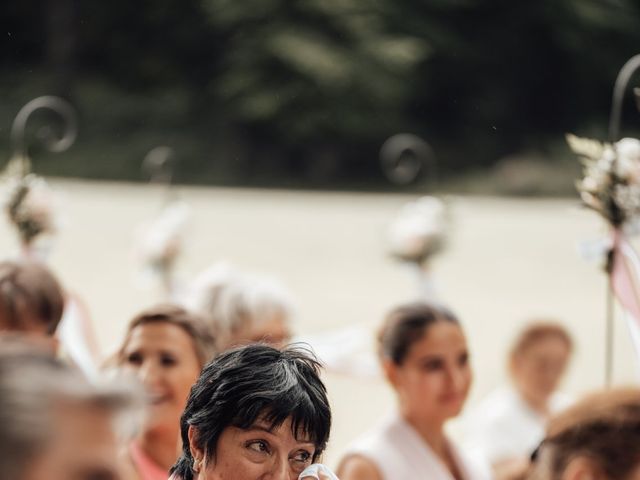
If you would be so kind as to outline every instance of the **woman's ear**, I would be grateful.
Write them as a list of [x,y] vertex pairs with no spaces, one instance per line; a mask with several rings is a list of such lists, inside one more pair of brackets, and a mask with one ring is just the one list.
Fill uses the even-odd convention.
[[606,478],[602,470],[593,460],[583,456],[579,456],[570,460],[565,469],[560,480],[605,480]]
[[202,449],[198,447],[198,440],[197,442],[198,433],[197,429],[193,426],[189,426],[188,433],[189,447],[191,455],[195,462],[201,464],[204,458],[204,453]]
[[382,358],[381,364],[384,374],[389,383],[395,388],[397,388],[398,373],[398,369],[396,364],[391,359],[387,358]]

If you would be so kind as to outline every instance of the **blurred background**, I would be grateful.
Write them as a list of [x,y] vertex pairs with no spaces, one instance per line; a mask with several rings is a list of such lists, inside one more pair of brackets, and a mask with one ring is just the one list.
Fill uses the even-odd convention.
[[[543,0],[531,2],[456,0],[405,1],[383,0],[154,0],[128,1],[28,0],[1,2],[0,68],[0,155],[8,156],[8,129],[19,107],[35,96],[52,93],[69,99],[80,113],[81,135],[72,150],[54,161],[33,151],[38,172],[50,175],[123,180],[140,180],[139,161],[158,142],[174,147],[180,166],[175,179],[181,183],[331,189],[393,190],[380,168],[377,154],[385,140],[400,132],[413,133],[431,145],[438,168],[438,187],[445,190],[513,194],[572,194],[578,163],[563,142],[565,131],[604,139],[612,87],[617,71],[640,45],[640,6],[633,0]],[[411,188],[422,189],[433,172],[426,168]]]
[[[32,98],[51,94],[67,98],[79,113],[79,135],[74,145],[62,154],[49,153],[37,141],[29,140],[34,172],[47,177],[66,197],[60,208],[64,221],[51,262],[65,284],[87,302],[104,352],[117,346],[127,321],[139,310],[163,297],[136,284],[131,248],[136,225],[157,213],[165,191],[149,185],[140,165],[148,151],[165,144],[175,151],[177,195],[190,204],[193,217],[178,271],[185,280],[215,261],[227,259],[245,268],[273,272],[290,287],[299,303],[296,333],[318,334],[353,324],[364,327],[372,339],[387,309],[415,294],[415,279],[388,255],[384,232],[402,205],[424,193],[447,194],[452,220],[451,237],[444,253],[434,262],[432,273],[442,298],[458,312],[468,333],[476,375],[471,405],[506,378],[505,351],[517,330],[533,317],[559,319],[576,335],[577,351],[564,388],[576,394],[604,384],[604,322],[606,279],[597,261],[589,263],[579,254],[580,246],[606,233],[602,220],[579,208],[574,185],[582,167],[564,141],[565,132],[606,140],[612,88],[619,69],[640,47],[640,3],[630,0],[540,0],[532,2],[457,0],[152,0],[128,1],[26,0],[0,2],[0,168],[11,155],[10,128],[17,111]],[[381,378],[357,378],[329,372],[327,379],[336,418],[329,460],[394,402]],[[383,144],[401,132],[426,141],[420,174],[405,181],[390,181],[379,159]],[[622,320],[615,329],[615,381],[636,381],[636,359]],[[623,115],[623,136],[639,134],[640,117],[629,97]],[[6,221],[0,225],[0,248],[5,256],[18,248]],[[58,117],[35,113],[26,136],[33,139],[40,125]],[[411,161],[416,149],[398,149],[392,161]]]

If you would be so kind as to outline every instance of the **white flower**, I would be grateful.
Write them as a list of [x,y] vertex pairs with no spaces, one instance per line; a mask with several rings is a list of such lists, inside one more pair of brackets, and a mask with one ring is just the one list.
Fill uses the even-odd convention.
[[425,196],[404,206],[398,216],[390,226],[388,238],[391,254],[403,260],[422,263],[434,254],[441,250],[444,244],[447,220],[445,206],[438,198]]
[[43,178],[30,173],[23,178],[12,176],[5,179],[2,202],[11,222],[16,228],[23,243],[29,245],[40,236],[44,234],[52,234],[57,231],[59,223],[56,213],[57,197]]
[[166,207],[155,220],[143,226],[140,231],[138,242],[138,252],[144,263],[148,263],[152,267],[161,269],[168,268],[181,251],[183,232],[190,216],[190,209],[185,203],[177,202]]
[[640,140],[633,138],[624,138],[615,144],[617,159],[616,173],[623,179],[635,183],[640,183]]

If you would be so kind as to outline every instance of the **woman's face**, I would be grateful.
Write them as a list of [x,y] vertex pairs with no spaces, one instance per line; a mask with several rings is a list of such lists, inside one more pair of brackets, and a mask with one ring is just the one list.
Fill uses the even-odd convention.
[[[296,439],[292,432],[291,421],[289,419],[279,426],[271,431],[265,422],[258,422],[247,431],[236,427],[227,427],[219,437],[214,458],[204,461],[201,465],[198,480],[224,480],[228,479],[243,480],[295,480],[305,468],[312,464],[316,449],[314,443],[303,438]],[[192,428],[189,433],[193,453],[195,458],[202,460],[203,456],[202,451],[195,451],[193,447],[194,429]]]
[[437,322],[429,327],[425,335],[411,346],[402,366],[389,361],[385,365],[387,375],[398,394],[402,411],[411,418],[420,422],[442,422],[457,415],[461,410],[467,397],[472,379],[466,340],[460,327],[448,322]]
[[127,370],[132,371],[143,384],[149,397],[149,407],[145,428],[149,430],[159,428],[175,430],[179,428],[179,420],[186,403],[191,387],[198,377],[201,369],[191,337],[179,326],[165,322],[155,322],[138,326],[133,331],[123,353],[123,367]]
[[515,354],[512,360],[512,373],[516,387],[524,397],[539,403],[546,403],[551,395],[556,389],[566,369],[570,355],[570,349],[564,340],[555,336],[548,336],[531,345],[525,350]]

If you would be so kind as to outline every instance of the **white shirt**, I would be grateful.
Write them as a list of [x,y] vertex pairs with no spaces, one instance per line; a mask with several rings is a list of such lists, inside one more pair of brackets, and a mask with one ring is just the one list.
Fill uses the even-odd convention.
[[[527,457],[536,449],[544,437],[546,422],[546,417],[535,411],[523,400],[515,389],[508,387],[503,387],[489,394],[471,413],[467,419],[467,435],[465,441],[465,445],[471,452],[482,456],[491,464],[504,460],[516,458]],[[572,402],[569,396],[561,393],[554,393],[550,399],[549,410],[550,414],[554,414],[569,406]]]
[[[364,457],[375,465],[384,480],[454,480],[453,476],[448,469],[429,446],[409,424],[396,413],[382,422],[357,440],[348,448],[343,457],[343,461],[349,457],[355,455]],[[487,480],[491,478],[491,474],[487,464],[475,462],[449,441],[449,446],[454,460],[463,480]]]

